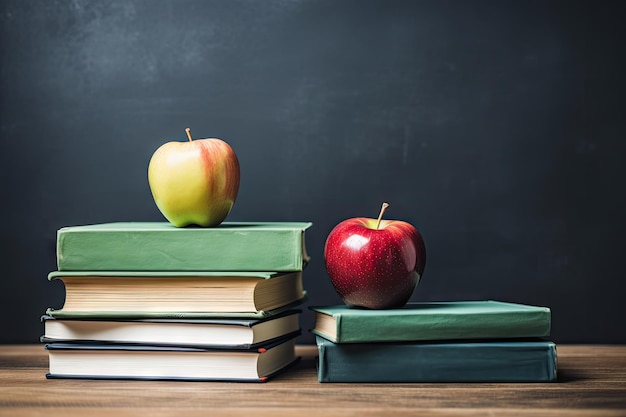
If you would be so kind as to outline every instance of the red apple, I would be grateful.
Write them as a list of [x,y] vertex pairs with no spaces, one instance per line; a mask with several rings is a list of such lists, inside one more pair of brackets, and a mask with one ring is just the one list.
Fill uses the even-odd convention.
[[240,182],[240,169],[237,157],[232,148],[224,141],[216,138],[193,140],[188,127],[186,130],[189,141],[182,142],[174,141],[163,144],[156,150],[151,158],[148,169],[148,181],[155,203],[166,219],[176,227],[195,225],[206,227],[217,226],[226,218],[235,202]]
[[397,308],[405,305],[414,291],[424,271],[426,256],[424,241],[416,228],[407,222],[396,220],[382,220],[382,215],[389,205],[384,203],[378,219],[366,218],[351,218],[339,223],[328,235],[324,250],[324,258],[328,274],[335,289],[346,305],[353,307],[363,307],[373,309]]

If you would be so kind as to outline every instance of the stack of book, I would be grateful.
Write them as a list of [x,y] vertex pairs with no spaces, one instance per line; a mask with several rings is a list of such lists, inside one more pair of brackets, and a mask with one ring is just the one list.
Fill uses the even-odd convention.
[[410,303],[401,309],[375,310],[352,308],[344,306],[310,307],[315,313],[315,325],[311,331],[316,335],[318,351],[318,382],[542,382],[555,380],[557,369],[556,345],[547,339],[551,328],[551,313],[548,308],[495,301],[467,301],[462,302],[440,302]]
[[227,222],[213,228],[177,228],[167,223],[140,223],[109,223],[61,228],[57,233],[57,270],[49,274],[49,279],[63,281],[66,298],[61,309],[48,309],[43,317],[44,331],[42,339],[49,354],[49,378],[230,380],[265,381],[297,360],[294,343],[301,330],[299,321],[301,311],[296,308],[306,297],[301,274],[308,261],[303,232],[312,225],[304,222],[250,223]]

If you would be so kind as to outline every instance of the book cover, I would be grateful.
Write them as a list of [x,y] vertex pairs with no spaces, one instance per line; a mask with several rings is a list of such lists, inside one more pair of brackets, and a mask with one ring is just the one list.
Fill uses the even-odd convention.
[[289,310],[275,316],[263,319],[116,319],[59,319],[46,315],[41,318],[44,325],[44,333],[39,340],[44,343],[86,343],[133,344],[158,346],[205,347],[237,349],[253,349],[286,337],[299,335],[301,331],[299,323],[300,310]]
[[56,343],[45,344],[49,359],[49,371],[46,378],[116,379],[215,381],[237,381],[264,382],[297,361],[295,350],[295,339],[280,339],[269,346],[247,350],[240,350],[132,345]]
[[335,344],[317,335],[318,359],[318,382],[374,383],[445,382],[546,382],[556,380],[557,370],[556,346],[553,342],[540,340],[526,341],[420,342]]
[[315,324],[311,332],[337,343],[381,342],[460,339],[549,337],[551,326],[551,312],[549,308],[489,300],[487,301],[464,301],[408,303],[404,308],[381,310],[351,308],[344,305],[321,307],[311,306],[311,310],[315,311]]
[[225,222],[215,227],[208,228],[192,227],[178,228],[166,222],[119,222],[88,225],[63,227],[57,231],[57,266],[59,271],[73,271],[94,270],[117,271],[149,270],[158,271],[274,271],[278,272],[301,271],[309,259],[306,251],[304,233],[313,224],[306,222],[260,222],[256,223],[234,222]]
[[49,274],[48,279],[62,281],[65,288],[65,298],[62,310],[66,312],[96,314],[96,312],[107,313],[138,314],[160,312],[177,313],[248,313],[253,314],[278,309],[303,300],[305,293],[303,287],[301,271],[286,273],[246,272],[176,272],[91,271],[56,271]]

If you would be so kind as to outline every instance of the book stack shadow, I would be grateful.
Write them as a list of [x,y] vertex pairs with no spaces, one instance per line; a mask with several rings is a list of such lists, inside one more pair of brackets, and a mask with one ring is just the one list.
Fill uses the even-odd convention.
[[264,382],[296,362],[295,341],[301,331],[299,306],[306,298],[302,275],[308,260],[304,238],[305,230],[312,225],[305,222],[225,223],[213,228],[177,228],[167,223],[126,222],[64,227],[57,231],[57,269],[48,275],[49,280],[62,281],[66,297],[61,308],[49,308],[43,318],[44,332],[41,338],[49,355],[49,378],[247,381]]
[[548,339],[551,327],[551,313],[549,308],[496,301],[452,301],[440,302],[409,303],[403,309],[371,310],[338,306],[310,307],[315,313],[315,325],[311,331],[315,334],[319,354],[317,368],[319,382],[367,383],[454,382],[547,382],[556,380],[557,366],[556,345]]

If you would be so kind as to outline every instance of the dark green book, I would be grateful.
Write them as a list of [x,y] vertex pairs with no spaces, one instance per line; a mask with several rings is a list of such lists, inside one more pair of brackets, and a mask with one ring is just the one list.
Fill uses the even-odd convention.
[[178,228],[167,222],[119,222],[59,228],[57,235],[57,266],[59,271],[91,271],[95,270],[118,271],[267,271],[281,272],[301,271],[308,261],[304,236],[305,230],[312,225],[306,222],[262,222],[258,223],[226,222],[211,228],[192,227]]
[[556,346],[553,342],[540,340],[523,341],[428,342],[335,344],[321,337],[317,337],[318,356],[318,382],[369,383],[462,382],[542,382],[555,381],[557,374],[557,361]]
[[463,339],[546,337],[550,335],[551,323],[551,312],[549,308],[489,300],[487,301],[461,301],[408,303],[404,308],[381,310],[373,310],[348,307],[344,305],[321,307],[310,307],[315,313],[315,325],[311,332],[336,343],[351,343]]

